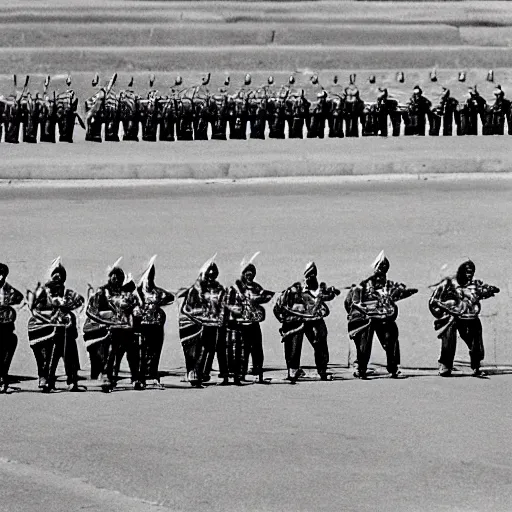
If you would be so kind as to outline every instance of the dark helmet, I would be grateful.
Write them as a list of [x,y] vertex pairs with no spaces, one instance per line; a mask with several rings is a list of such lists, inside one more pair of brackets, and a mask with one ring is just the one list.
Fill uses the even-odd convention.
[[319,82],[318,76],[319,75],[315,74],[311,76],[311,79],[310,79],[313,84],[318,84]]
[[227,74],[224,81],[224,85],[227,86],[231,85],[230,84],[230,76],[228,75]]
[[418,85],[416,85],[413,90],[413,93],[417,95],[422,95],[422,90],[420,86]]
[[268,77],[267,81],[269,85],[272,85],[274,83],[274,79],[272,75]]
[[252,81],[252,78],[250,74],[248,73],[247,73],[244,78],[244,84],[246,85],[250,85]]
[[288,80],[289,84],[294,84],[295,82],[295,77],[292,75],[290,75]]
[[175,85],[181,85],[183,82],[183,80],[181,76],[179,75],[177,75],[175,79]]

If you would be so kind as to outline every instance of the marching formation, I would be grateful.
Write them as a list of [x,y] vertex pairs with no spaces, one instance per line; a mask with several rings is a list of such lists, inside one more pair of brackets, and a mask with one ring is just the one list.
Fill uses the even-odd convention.
[[[292,74],[286,84],[278,85],[270,75],[266,83],[254,87],[250,73],[246,75],[242,84],[235,86],[227,75],[223,86],[214,90],[210,85],[210,74],[203,77],[200,83],[185,87],[180,76],[164,95],[154,88],[155,76],[150,76],[148,90],[140,95],[133,89],[133,77],[124,89],[116,91],[117,74],[114,74],[106,86],[101,86],[98,74],[92,79],[92,86],[96,92],[84,102],[85,121],[78,114],[78,99],[71,87],[71,77],[66,79],[67,91],[49,94],[50,76],[45,80],[42,94],[28,92],[29,76],[20,92],[16,88],[17,80],[14,76],[14,92],[8,96],[0,96],[0,140],[3,125],[5,142],[18,144],[21,130],[23,142],[55,142],[59,131],[59,141],[72,143],[76,121],[86,130],[85,139],[92,142],[113,141],[169,141],[245,139],[286,138],[335,138],[369,136],[389,136],[408,135],[429,136],[477,135],[481,124],[483,135],[504,135],[506,122],[508,135],[512,134],[512,105],[499,84],[494,89],[495,102],[489,103],[480,95],[476,85],[468,88],[468,97],[461,101],[451,96],[449,89],[443,87],[441,96],[435,104],[424,96],[420,86],[415,86],[410,100],[404,105],[391,98],[386,88],[379,88],[377,98],[363,99],[356,84],[356,75],[352,74],[347,85],[340,84],[337,75],[327,87],[321,84],[316,73],[311,76],[307,87],[298,87]],[[397,73],[397,81],[404,83],[404,73]],[[430,81],[438,81],[435,71],[430,74]],[[494,76],[490,70],[487,79],[493,82]],[[460,73],[459,80],[464,82],[466,74]],[[368,81],[376,83],[373,75]]]
[[[144,390],[149,383],[161,388],[158,369],[164,340],[165,307],[179,300],[179,332],[186,368],[186,379],[192,387],[200,388],[211,379],[212,367],[216,356],[222,385],[242,384],[248,374],[250,357],[255,383],[264,383],[264,354],[261,324],[266,318],[265,304],[273,300],[273,313],[281,326],[279,330],[284,349],[288,381],[293,384],[305,374],[300,365],[304,335],[313,347],[316,368],[321,380],[332,380],[329,370],[328,332],[325,321],[330,312],[328,304],[341,294],[340,290],[319,280],[315,262],[306,264],[302,281],[297,281],[279,293],[267,290],[256,281],[256,255],[241,262],[239,278],[229,287],[218,282],[219,270],[213,256],[202,266],[193,285],[173,293],[156,285],[155,256],[151,259],[138,284],[120,268],[121,257],[109,268],[106,283],[94,290],[90,284],[86,298],[66,286],[67,273],[59,256],[51,265],[46,281],[24,295],[6,281],[10,269],[0,263],[0,392],[8,392],[9,370],[18,342],[15,332],[16,306],[28,305],[31,315],[28,324],[28,340],[36,361],[40,388],[45,394],[55,389],[57,365],[63,360],[69,391],[80,391],[78,346],[79,330],[76,311],[85,308],[86,319],[81,329],[90,362],[90,378],[98,381],[104,393],[112,391],[118,382],[120,364],[126,354],[134,390]],[[378,338],[387,356],[387,370],[393,379],[400,376],[400,352],[397,302],[415,294],[418,290],[387,278],[390,262],[382,251],[373,264],[373,271],[366,279],[349,287],[344,302],[347,315],[349,336],[357,351],[354,377],[367,379],[374,333]],[[474,278],[475,264],[468,259],[460,265],[456,273],[435,284],[428,304],[441,345],[439,375],[448,376],[452,373],[458,333],[468,347],[473,375],[480,376],[484,350],[480,318],[481,301],[499,293],[499,289]]]

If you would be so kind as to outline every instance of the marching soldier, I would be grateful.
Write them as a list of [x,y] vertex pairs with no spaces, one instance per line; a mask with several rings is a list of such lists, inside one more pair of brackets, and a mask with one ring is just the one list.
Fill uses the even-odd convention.
[[505,94],[500,85],[497,85],[493,93],[495,97],[494,104],[488,108],[491,114],[490,119],[489,134],[496,135],[504,135],[504,128],[505,120],[507,120],[508,126],[508,135],[512,134],[512,124],[510,121],[512,120],[511,101],[505,98]]
[[[66,79],[67,90],[58,94],[57,96],[54,95],[54,107],[56,110],[55,114],[59,129],[59,141],[62,142],[73,143],[73,137],[75,124],[75,120],[79,121],[81,127],[85,129],[85,125],[82,120],[77,111],[78,105],[78,99],[74,91],[69,88],[71,85],[71,78],[69,75]],[[116,129],[119,130],[119,122],[117,119],[117,125],[113,127],[114,134],[117,134]]]
[[274,314],[282,326],[280,330],[284,347],[286,363],[288,371],[288,379],[294,384],[301,375],[300,361],[304,334],[314,349],[316,367],[321,380],[328,380],[327,368],[329,361],[329,352],[327,342],[328,331],[324,319],[330,312],[326,302],[332,300],[341,293],[333,286],[327,287],[325,283],[318,283],[317,274],[317,268],[314,262],[309,262],[304,271],[304,281],[295,283],[281,293],[274,308]]
[[244,84],[232,95],[228,95],[228,106],[227,104],[230,133],[230,139],[245,140],[247,136],[248,110],[248,102],[250,94],[250,85],[252,81],[252,78],[250,74],[246,74],[244,78]]
[[227,118],[228,100],[228,94],[230,86],[230,79],[228,75],[224,80],[224,84],[220,87],[216,93],[211,96],[210,109],[212,133],[211,138],[217,140],[226,140],[227,136],[228,116]]
[[138,295],[140,299],[140,307],[137,320],[138,320],[140,337],[140,380],[142,387],[146,387],[146,380],[152,380],[156,385],[160,387],[160,380],[158,370],[164,339],[164,328],[166,316],[162,308],[173,303],[175,298],[173,293],[156,286],[155,281],[155,255],[151,259],[141,279],[137,288]]
[[25,84],[22,91],[20,92],[16,90],[17,82],[17,78],[14,74],[14,93],[3,100],[3,115],[5,135],[4,141],[7,143],[19,144],[19,135],[23,112],[22,109],[22,102],[25,96],[25,91],[29,80],[29,76],[26,77]]
[[[392,136],[400,136],[401,115],[398,111],[398,101],[390,98],[389,96],[387,88],[379,88],[379,93],[377,97],[377,101],[374,107],[374,123],[375,135],[379,135],[384,137],[388,137],[388,119],[390,119],[392,124]],[[367,130],[368,118],[365,124],[365,130]]]
[[418,289],[408,288],[403,284],[387,280],[387,273],[389,269],[389,261],[381,251],[373,265],[374,269],[373,274],[358,285],[354,285],[349,292],[345,301],[345,308],[347,312],[349,336],[355,345],[357,353],[357,368],[353,376],[363,379],[367,379],[367,369],[371,354],[373,337],[375,332],[386,354],[387,360],[387,370],[393,378],[397,378],[399,374],[400,356],[399,333],[396,321],[398,314],[398,308],[396,302],[417,293]]
[[318,75],[314,74],[311,78],[311,87],[306,93],[306,98],[309,104],[309,110],[306,123],[307,125],[307,138],[324,138],[325,130],[325,126],[329,112],[329,106],[327,98],[327,92],[319,81]]
[[5,281],[9,273],[9,267],[5,264],[0,262],[0,393],[7,392],[9,383],[9,371],[14,354],[17,347],[18,339],[15,333],[15,328],[16,312],[13,307],[22,303],[23,299],[23,294]]
[[89,299],[86,311],[87,319],[84,325],[84,341],[90,357],[91,365],[91,379],[101,379],[102,390],[107,393],[111,392],[116,386],[117,369],[125,352],[126,353],[131,374],[132,385],[135,390],[144,389],[139,378],[139,348],[134,331],[134,314],[139,306],[139,301],[134,293],[135,285],[130,276],[126,277],[124,271],[119,267],[120,257],[108,271],[108,283],[99,287]]
[[265,88],[267,95],[267,117],[269,129],[269,138],[281,139],[285,139],[286,113],[286,103],[288,91],[282,89],[277,87],[272,76],[269,76]]
[[420,86],[416,85],[413,90],[413,94],[408,103],[405,118],[405,128],[404,135],[414,135],[425,136],[426,132],[426,117],[430,119],[432,103],[427,98],[423,96],[423,92]]
[[286,118],[288,125],[288,138],[303,138],[304,125],[309,115],[309,110],[310,106],[309,102],[306,98],[304,89],[295,86],[295,77],[291,74],[287,84],[283,86],[282,90],[286,95]]
[[193,116],[194,140],[208,140],[208,127],[210,119],[209,110],[210,97],[211,95],[210,90],[208,86],[210,81],[210,73],[202,78],[201,84],[195,87],[193,95]]
[[[101,131],[104,118],[104,107],[106,92],[105,88],[99,87],[96,93],[85,101],[84,106],[86,117],[86,130],[85,141],[102,142],[102,136]],[[97,87],[99,84],[99,77],[97,73],[91,83],[92,87]]]
[[224,334],[224,303],[225,289],[217,280],[219,272],[213,255],[201,268],[197,279],[193,286],[182,292],[178,295],[184,299],[180,309],[179,322],[179,332],[185,358],[187,378],[192,387],[201,388],[203,383],[210,381],[210,373],[218,342]]
[[42,97],[38,98],[41,110],[40,125],[40,142],[56,143],[56,133],[57,119],[56,114],[57,110],[56,105],[56,95],[54,90],[52,97],[48,93],[48,88],[50,84],[50,76],[47,76],[44,83],[44,87]]
[[[133,85],[134,80],[132,76],[126,89],[121,91],[119,97],[120,120],[123,128],[123,141],[130,141],[139,142],[140,109],[140,95],[134,92]],[[160,136],[160,140],[162,140],[162,136]],[[173,136],[174,134],[174,127],[173,129]]]
[[275,292],[266,291],[261,285],[254,281],[256,274],[256,268],[253,261],[260,252],[256,252],[248,262],[244,257],[241,264],[241,276],[236,281],[234,286],[229,287],[226,296],[226,302],[228,309],[227,329],[225,343],[218,352],[219,366],[223,365],[221,370],[226,384],[229,373],[233,373],[236,385],[246,378],[249,356],[252,355],[252,374],[257,377],[256,383],[264,383],[263,376],[263,366],[264,356],[260,323],[265,320],[265,311],[261,304],[269,303]]
[[359,137],[359,125],[364,115],[365,103],[360,97],[359,89],[354,84],[345,89],[345,93],[344,114],[346,126],[345,131],[345,137]]
[[29,305],[32,315],[28,323],[28,336],[30,345],[35,357],[38,369],[39,387],[45,394],[55,389],[56,378],[55,374],[60,358],[63,358],[67,379],[68,391],[79,391],[78,382],[79,361],[76,341],[78,337],[76,318],[74,311],[84,305],[84,298],[76,292],[65,287],[65,281],[68,276],[59,256],[52,264],[49,271],[50,279],[43,285],[38,284],[35,292],[27,292]]
[[338,77],[336,74],[333,79],[333,83],[329,89],[328,94],[328,114],[329,138],[344,138],[343,120],[346,95],[344,87],[339,82]]
[[481,363],[484,358],[484,350],[482,330],[482,326],[479,316],[481,309],[481,301],[491,297],[500,292],[499,288],[484,283],[480,280],[474,279],[475,265],[470,259],[460,265],[454,277],[448,277],[436,284],[429,302],[429,309],[435,318],[434,325],[441,343],[441,351],[439,359],[439,375],[445,377],[451,375],[456,351],[457,332],[468,347],[473,375],[482,376]]

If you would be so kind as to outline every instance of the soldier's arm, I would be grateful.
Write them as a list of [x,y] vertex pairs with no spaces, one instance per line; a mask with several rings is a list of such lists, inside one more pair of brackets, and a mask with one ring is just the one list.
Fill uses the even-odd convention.
[[9,305],[18,305],[22,303],[24,299],[24,298],[23,294],[18,290],[13,287],[11,287],[11,293],[9,299]]
[[164,306],[171,305],[175,300],[175,295],[172,293],[168,291],[161,288],[159,288],[160,296],[159,306]]
[[325,301],[330,301],[342,293],[338,289],[333,286],[327,287],[325,283],[323,281],[320,285],[320,287],[322,295],[322,299]]
[[226,308],[230,311],[233,316],[238,317],[242,315],[243,309],[237,302],[237,292],[234,287],[230,287],[227,291],[225,295],[225,304]]

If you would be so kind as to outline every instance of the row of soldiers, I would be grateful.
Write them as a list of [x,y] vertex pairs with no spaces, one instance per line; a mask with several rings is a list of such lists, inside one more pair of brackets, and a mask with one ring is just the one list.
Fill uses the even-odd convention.
[[[155,285],[155,256],[151,259],[138,284],[120,268],[121,257],[109,268],[107,282],[95,290],[89,285],[88,299],[66,287],[67,273],[59,257],[52,263],[47,281],[25,295],[31,314],[28,324],[28,339],[37,363],[40,390],[47,393],[55,389],[57,364],[63,358],[69,391],[79,391],[78,323],[75,312],[86,304],[86,318],[83,324],[83,339],[90,358],[91,379],[98,379],[103,392],[111,392],[116,386],[121,360],[126,354],[134,390],[144,390],[149,381],[160,387],[158,368],[164,340],[165,314],[163,308],[179,299],[179,334],[184,356],[188,382],[198,389],[211,379],[212,366],[216,355],[222,384],[227,386],[230,378],[239,386],[246,378],[250,356],[257,383],[265,383],[263,376],[264,357],[261,324],[266,318],[265,305],[274,299],[273,312],[279,323],[289,381],[294,384],[304,373],[300,366],[304,335],[313,346],[316,368],[321,380],[330,380],[328,334],[325,318],[331,313],[327,304],[341,294],[339,289],[319,281],[317,267],[313,261],[306,265],[303,278],[277,294],[264,288],[256,280],[256,255],[241,262],[240,276],[233,285],[226,287],[218,283],[219,270],[213,257],[206,261],[193,285],[174,293]],[[382,251],[373,263],[372,273],[364,280],[349,287],[344,302],[347,315],[349,335],[357,351],[355,378],[367,379],[374,333],[378,338],[387,356],[387,370],[393,379],[400,376],[400,352],[397,302],[415,294],[418,290],[388,279],[389,261]],[[499,289],[474,278],[475,264],[469,260],[461,264],[454,275],[447,276],[434,285],[429,305],[441,345],[438,374],[449,377],[453,368],[458,333],[468,346],[473,374],[480,377],[484,351],[480,313],[482,300],[499,293]],[[9,381],[8,371],[17,345],[15,330],[16,313],[13,307],[24,302],[24,295],[5,281],[9,271],[7,265],[0,263],[0,391],[7,392]]]
[[[500,85],[495,86],[493,103],[488,103],[480,94],[476,86],[470,87],[466,101],[458,102],[445,87],[438,102],[434,104],[424,96],[421,87],[416,86],[409,101],[405,105],[390,97],[387,88],[380,88],[376,100],[363,101],[355,82],[356,76],[351,74],[348,86],[342,86],[335,75],[332,85],[324,87],[316,74],[311,76],[308,87],[298,87],[292,74],[286,84],[277,85],[271,75],[262,86],[253,86],[251,75],[247,73],[241,86],[234,86],[228,76],[220,88],[213,90],[210,86],[210,74],[204,76],[198,85],[184,87],[182,78],[178,76],[165,95],[154,88],[155,76],[150,76],[148,91],[143,96],[134,91],[132,77],[126,89],[116,92],[117,74],[114,74],[106,86],[102,87],[97,74],[91,84],[98,90],[84,102],[85,120],[77,113],[78,99],[72,89],[51,96],[47,93],[50,77],[46,79],[43,93],[32,96],[27,90],[28,78],[22,91],[0,100],[0,117],[5,128],[5,141],[17,143],[22,125],[23,142],[37,142],[39,129],[41,142],[55,142],[57,126],[61,141],[71,142],[76,121],[86,130],[86,140],[96,142],[121,140],[132,141],[157,141],[225,139],[303,138],[323,138],[327,136],[333,138],[368,136],[388,136],[389,126],[393,136],[406,135],[478,135],[480,123],[483,135],[504,135],[507,122],[508,133],[512,135],[512,108]],[[69,76],[66,81],[69,88],[72,80]]]

